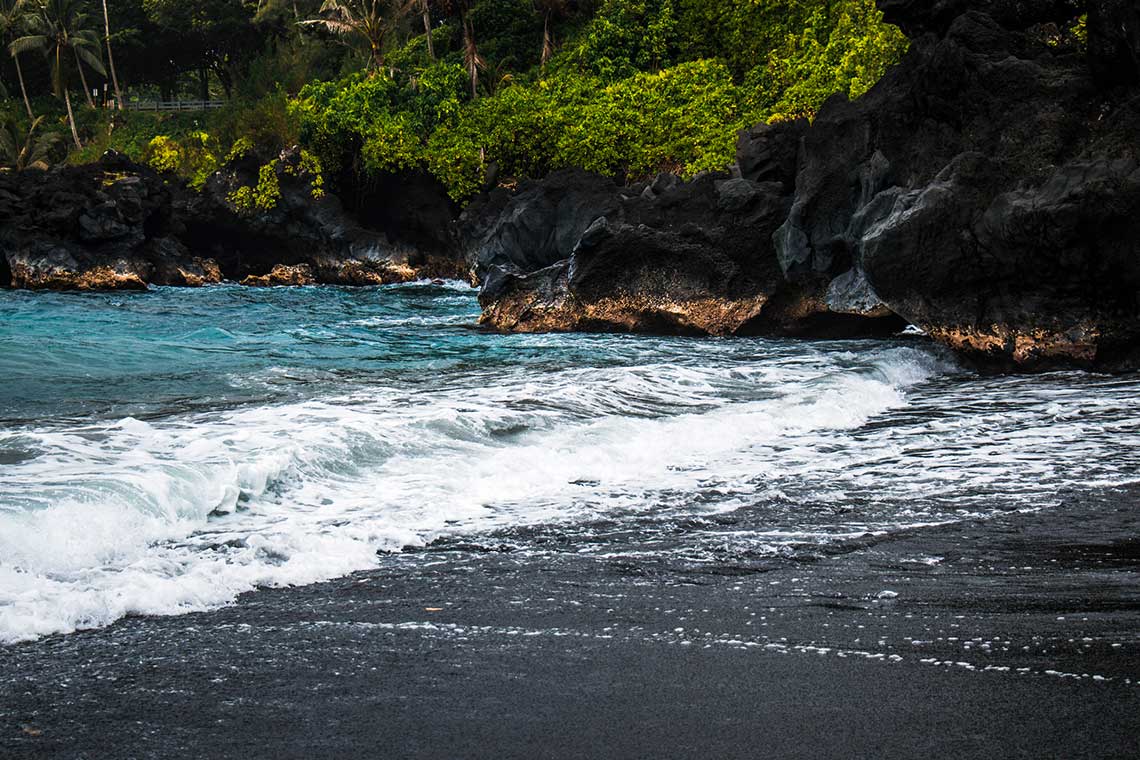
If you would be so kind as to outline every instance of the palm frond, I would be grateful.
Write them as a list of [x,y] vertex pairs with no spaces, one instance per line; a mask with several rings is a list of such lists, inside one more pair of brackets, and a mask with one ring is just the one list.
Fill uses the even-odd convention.
[[106,70],[103,63],[100,58],[93,53],[88,47],[75,45],[73,48],[78,57],[93,70],[101,75],[105,76]]
[[316,19],[300,22],[301,24],[319,26],[334,34],[343,35],[351,34],[357,31],[353,25],[330,19]]
[[49,38],[44,35],[32,35],[15,39],[8,47],[9,53],[13,56],[28,52],[43,51],[47,50],[50,44]]

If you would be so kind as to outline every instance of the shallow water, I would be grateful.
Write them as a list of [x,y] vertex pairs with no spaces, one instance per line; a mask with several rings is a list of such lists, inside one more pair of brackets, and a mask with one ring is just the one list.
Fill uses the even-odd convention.
[[[579,335],[505,336],[478,331],[474,290],[423,284],[372,289],[219,287],[107,295],[0,292],[0,642],[104,625],[128,614],[169,614],[215,607],[254,587],[308,583],[376,566],[382,553],[441,540],[509,540],[516,551],[545,552],[542,529],[552,525],[585,537],[578,550],[610,556],[648,552],[690,563],[794,557],[855,537],[1057,504],[1067,491],[1136,481],[1140,461],[1140,378],[1063,373],[1026,377],[977,377],[922,340],[814,342],[754,339],[726,340]],[[743,512],[742,530],[704,530],[704,521]]]

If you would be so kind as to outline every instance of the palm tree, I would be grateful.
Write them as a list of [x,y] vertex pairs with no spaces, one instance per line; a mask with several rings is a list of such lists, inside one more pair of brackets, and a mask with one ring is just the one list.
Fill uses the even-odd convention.
[[[25,0],[0,0],[0,33],[5,43],[10,42],[21,31],[26,19],[27,11]],[[17,53],[12,53],[24,102],[30,120],[35,118],[28,97],[19,57]]]
[[433,44],[431,24],[429,0],[412,0],[409,4],[409,10],[418,4],[422,16],[429,59],[435,60],[434,48]]
[[541,65],[543,69],[554,53],[554,45],[553,36],[550,28],[552,16],[565,14],[568,0],[535,0],[535,4],[538,10],[543,16],[544,24],[541,57]]
[[51,57],[51,69],[53,89],[56,95],[64,98],[74,143],[78,149],[82,147],[76,127],[68,85],[68,58],[74,55],[77,65],[85,63],[98,73],[105,75],[105,69],[97,54],[99,50],[99,35],[90,25],[90,20],[84,9],[84,0],[42,0],[34,13],[29,16],[28,27],[29,34],[14,41],[8,48],[13,55],[34,50],[43,51]]
[[95,105],[92,96],[92,92],[86,79],[82,64],[77,52],[73,49],[75,57],[76,68],[80,78],[82,88],[88,107],[94,109]]
[[476,45],[474,29],[470,16],[473,0],[441,0],[445,10],[459,17],[463,33],[463,53],[464,65],[468,72],[470,80],[473,99],[478,97],[478,72],[486,69],[486,62],[480,54]]
[[33,120],[21,144],[20,137],[15,125],[0,129],[0,164],[18,171],[28,168],[47,169],[50,164],[50,153],[60,140],[59,134],[49,133],[37,136],[37,130],[46,117],[41,116]]
[[383,47],[389,33],[398,23],[411,5],[400,0],[325,0],[318,11],[321,17],[300,22],[304,25],[318,26],[335,35],[361,38],[369,47],[368,70],[373,73],[383,67]]
[[105,34],[106,52],[118,110],[123,110],[124,103],[120,87],[114,62],[110,37],[111,35],[107,0],[102,0]]

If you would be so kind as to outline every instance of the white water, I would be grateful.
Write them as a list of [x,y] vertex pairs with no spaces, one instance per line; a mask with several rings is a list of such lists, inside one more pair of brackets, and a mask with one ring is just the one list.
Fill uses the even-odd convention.
[[[780,500],[795,507],[762,535],[739,537],[772,547],[955,519],[999,509],[1048,507],[1063,487],[1126,482],[1134,475],[1140,441],[1135,384],[1070,376],[1043,380],[968,378],[929,348],[866,343],[861,354],[810,344],[765,355],[763,341],[739,345],[688,341],[671,344],[644,363],[622,366],[469,368],[420,390],[374,383],[330,398],[171,415],[154,419],[22,426],[0,436],[33,455],[0,467],[0,643],[103,625],[129,614],[171,614],[217,607],[256,587],[309,583],[376,566],[382,552],[424,544],[442,535],[479,533],[503,527],[660,513],[682,515],[750,508]],[[670,351],[707,351],[708,364],[666,362]]]

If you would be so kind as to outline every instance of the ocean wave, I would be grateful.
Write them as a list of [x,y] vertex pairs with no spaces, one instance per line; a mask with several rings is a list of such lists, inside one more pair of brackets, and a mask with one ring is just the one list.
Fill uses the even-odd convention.
[[[486,336],[506,358],[455,366],[427,377],[376,376],[327,396],[101,423],[23,425],[0,432],[0,452],[13,451],[0,470],[0,642],[104,625],[131,614],[173,614],[216,607],[259,587],[310,583],[377,566],[380,554],[440,538],[522,526],[709,514],[781,504],[781,525],[738,540],[774,553],[793,543],[983,515],[1011,504],[1042,504],[1071,482],[1119,482],[1136,470],[1140,434],[1125,425],[1137,412],[1134,385],[1094,379],[1025,385],[1016,380],[972,378],[928,346],[597,338],[586,336]],[[1069,415],[1073,402],[1085,405],[1084,415]]]

